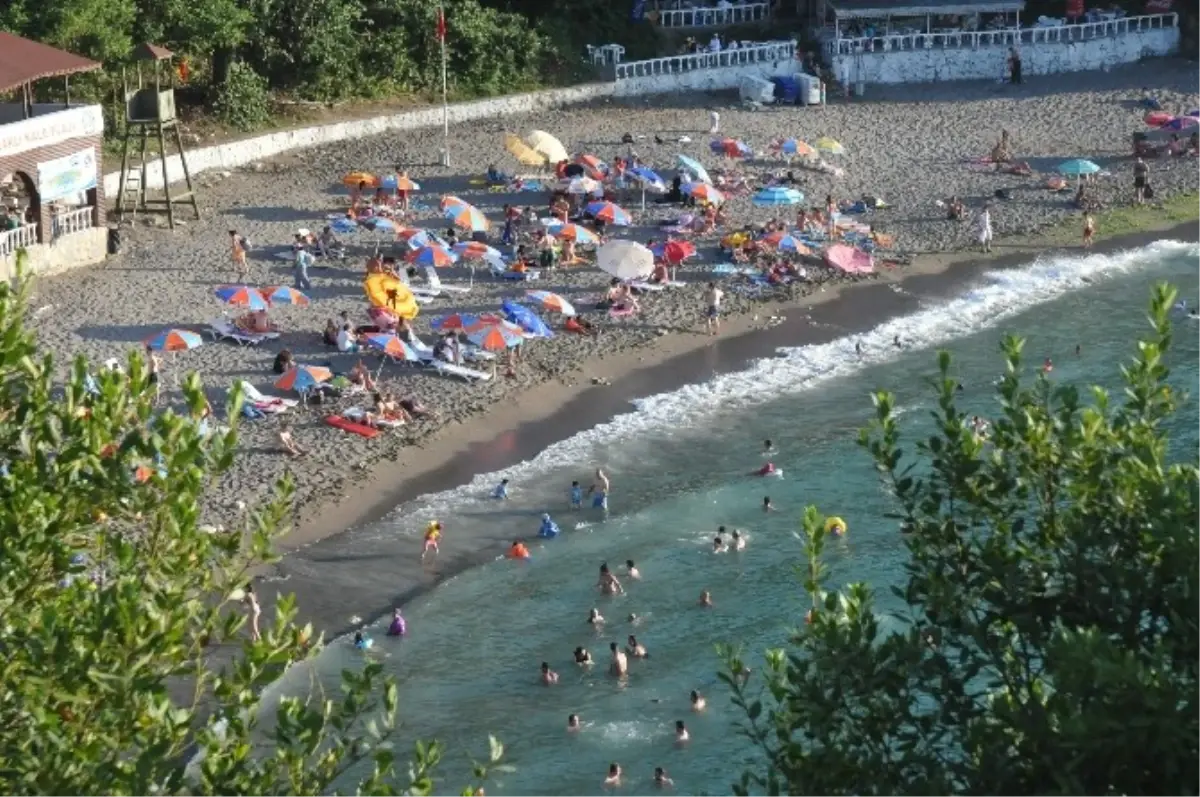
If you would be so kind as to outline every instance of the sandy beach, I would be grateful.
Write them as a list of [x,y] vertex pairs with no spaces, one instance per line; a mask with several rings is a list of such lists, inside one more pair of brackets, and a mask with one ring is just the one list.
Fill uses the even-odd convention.
[[[1026,178],[969,170],[964,161],[986,155],[1004,127],[1012,136],[1015,157],[1046,173],[1065,158],[1091,158],[1110,174],[1098,182],[1098,197],[1111,207],[1132,200],[1131,132],[1144,129],[1137,104],[1149,87],[1167,109],[1185,110],[1198,104],[1195,66],[1182,61],[1156,61],[1102,73],[1036,79],[1019,88],[989,84],[948,84],[875,92],[868,102],[834,104],[822,109],[726,110],[730,97],[657,97],[459,126],[452,130],[450,168],[432,165],[443,140],[440,129],[405,132],[294,153],[226,176],[208,173],[199,179],[203,218],[173,232],[141,221],[126,233],[123,252],[99,266],[39,279],[34,285],[31,326],[64,368],[77,353],[95,362],[126,355],[144,339],[168,326],[198,330],[227,310],[212,296],[215,285],[234,280],[226,230],[236,229],[251,240],[250,285],[291,284],[291,263],[278,258],[298,227],[316,228],[348,204],[340,176],[354,169],[386,171],[402,163],[422,185],[418,225],[443,231],[437,196],[453,192],[497,218],[503,203],[544,205],[545,193],[495,194],[469,183],[493,163],[509,172],[518,169],[502,149],[503,132],[545,129],[557,135],[572,152],[586,151],[607,159],[622,151],[621,134],[643,135],[634,146],[641,158],[669,177],[679,151],[718,167],[708,147],[706,107],[720,105],[722,133],[743,139],[762,151],[772,138],[833,136],[846,146],[841,179],[802,170],[807,205],[870,194],[886,199],[893,208],[869,214],[875,230],[895,235],[898,251],[916,256],[912,264],[877,276],[884,283],[945,271],[958,260],[940,254],[959,252],[972,240],[970,224],[949,222],[934,200],[956,195],[975,208],[1005,187],[1013,193],[991,213],[997,236],[1027,236],[1074,215],[1069,194],[1054,194],[1041,187],[1045,175]],[[416,368],[386,364],[381,380],[439,410],[442,422],[422,422],[368,441],[322,425],[328,406],[292,414],[295,438],[310,454],[297,460],[284,456],[276,443],[280,419],[246,422],[241,426],[242,456],[210,496],[209,521],[233,521],[240,503],[251,505],[287,470],[297,482],[296,528],[282,543],[292,551],[389,509],[405,496],[445,484],[448,467],[455,473],[492,470],[496,436],[575,406],[602,406],[610,415],[628,397],[594,384],[648,371],[696,350],[715,350],[701,326],[702,290],[719,258],[711,237],[696,242],[702,255],[678,274],[688,285],[643,298],[639,317],[605,324],[598,338],[565,335],[531,344],[515,376],[473,386]],[[324,346],[319,334],[326,321],[345,311],[364,324],[363,262],[377,240],[369,232],[350,239],[350,256],[332,268],[312,269],[312,307],[272,309],[283,338],[254,348],[216,342],[166,359],[167,402],[177,375],[198,370],[216,407],[233,379],[244,379],[271,393],[273,357],[285,346],[304,364],[328,363],[344,372],[359,358]],[[722,347],[731,351],[740,332],[772,326],[771,316],[843,294],[843,284],[797,285],[758,299],[729,294]],[[491,310],[528,287],[476,274],[470,291],[424,306],[416,330],[429,341],[431,319],[446,312]],[[593,267],[545,273],[535,287],[559,292],[582,306],[602,291],[608,277]],[[1196,161],[1180,158],[1150,162],[1151,180],[1160,198],[1197,190]],[[644,242],[679,209],[653,205],[644,213],[630,201],[638,225],[619,234]],[[757,208],[737,197],[725,208],[734,226],[792,215],[787,209]],[[861,324],[885,313],[893,291],[873,288],[854,304]],[[769,158],[737,165],[746,174],[785,167]],[[472,278],[464,268],[442,269],[441,279],[466,286]],[[361,394],[334,406],[366,405]],[[374,370],[379,357],[365,355]]]

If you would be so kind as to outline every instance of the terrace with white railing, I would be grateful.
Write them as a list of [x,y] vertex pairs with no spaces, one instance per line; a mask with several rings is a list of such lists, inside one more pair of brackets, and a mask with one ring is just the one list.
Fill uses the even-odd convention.
[[754,23],[767,20],[770,15],[770,3],[745,3],[720,7],[663,9],[657,12],[660,26],[668,28],[719,27]]
[[89,229],[93,226],[94,210],[90,205],[71,210],[57,212],[52,217],[52,238],[57,239],[63,236]]
[[0,258],[8,257],[14,254],[17,250],[34,246],[38,244],[38,225],[34,223],[20,226],[12,230],[0,232]]
[[929,32],[901,32],[865,37],[844,37],[826,41],[824,48],[827,55],[851,55],[859,53],[930,49],[977,49],[983,47],[1008,47],[1047,43],[1072,43],[1178,26],[1178,15],[1173,13],[1118,17],[1076,24],[1041,24],[1030,27],[974,31],[937,30]]
[[704,51],[645,60],[619,63],[615,68],[617,82],[639,78],[679,74],[699,70],[721,69],[774,63],[795,58],[796,44],[793,40],[740,45],[735,49],[725,49],[716,52]]

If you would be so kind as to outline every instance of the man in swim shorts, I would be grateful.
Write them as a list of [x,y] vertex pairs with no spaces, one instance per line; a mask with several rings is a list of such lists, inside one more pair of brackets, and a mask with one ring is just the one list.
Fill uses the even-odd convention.
[[608,496],[610,489],[610,482],[603,470],[599,468],[596,469],[595,480],[589,491],[592,496],[592,508],[608,510]]
[[709,282],[705,292],[706,314],[706,327],[710,335],[715,335],[719,333],[720,329],[720,321],[721,303],[723,296],[723,291],[717,287],[716,282]]

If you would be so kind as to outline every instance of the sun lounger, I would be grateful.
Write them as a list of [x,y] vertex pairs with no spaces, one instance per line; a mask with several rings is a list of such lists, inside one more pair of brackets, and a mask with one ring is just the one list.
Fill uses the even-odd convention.
[[331,415],[324,418],[324,422],[329,425],[347,432],[359,435],[365,438],[370,439],[376,437],[380,432],[376,429],[361,423],[349,420],[341,416],[335,415]]
[[630,288],[650,292],[659,292],[669,288],[683,287],[685,283],[678,281],[670,281],[658,283],[640,280],[636,281],[631,281],[627,283]]
[[208,325],[210,333],[214,340],[232,340],[240,345],[257,345],[266,341],[276,340],[280,337],[280,333],[276,332],[257,333],[249,332],[238,327],[228,319],[223,318],[210,321]]
[[458,377],[463,379],[468,382],[483,381],[483,382],[490,381],[492,377],[491,373],[477,370],[434,359],[424,361],[428,367],[440,373]]
[[[342,412],[343,417],[356,423],[366,424],[367,412],[363,409],[359,407],[349,407]],[[374,426],[385,428],[396,428],[405,425],[405,420],[399,419],[377,418],[374,422]]]
[[243,380],[237,380],[234,385],[240,384],[245,400],[260,409],[264,407],[280,407],[276,412],[292,408],[299,404],[298,400],[279,397],[262,393],[249,383]]
[[[460,348],[460,353],[464,360],[475,362],[490,362],[496,360],[496,355],[473,345],[465,345]],[[410,345],[423,361],[433,360],[433,348],[417,336],[413,335]]]

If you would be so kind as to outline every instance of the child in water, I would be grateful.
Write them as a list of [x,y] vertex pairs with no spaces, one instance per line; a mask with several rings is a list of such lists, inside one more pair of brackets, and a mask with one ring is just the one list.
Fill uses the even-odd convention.
[[508,498],[508,489],[509,479],[505,477],[494,490],[492,494],[493,499],[504,500]]
[[571,485],[569,496],[570,503],[570,507],[575,510],[581,509],[583,501],[583,490],[578,481],[573,481]]

